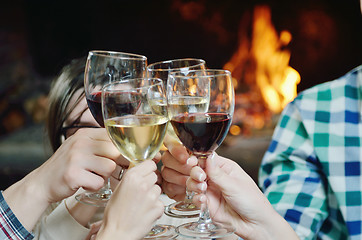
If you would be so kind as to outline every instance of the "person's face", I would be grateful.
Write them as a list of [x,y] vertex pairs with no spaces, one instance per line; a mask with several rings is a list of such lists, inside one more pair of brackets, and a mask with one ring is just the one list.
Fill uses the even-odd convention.
[[[90,127],[100,127],[92,115],[88,107],[85,97],[83,97],[79,103],[76,106],[64,123],[64,127],[72,127],[67,129],[65,136],[67,138],[75,133],[79,128]],[[78,96],[82,94],[83,90],[84,89],[79,89],[74,95],[70,101],[68,105],[69,106],[73,106],[78,98]]]

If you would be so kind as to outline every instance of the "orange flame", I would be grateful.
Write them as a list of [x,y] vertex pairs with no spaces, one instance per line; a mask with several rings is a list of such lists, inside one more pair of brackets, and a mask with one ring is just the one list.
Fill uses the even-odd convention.
[[[300,81],[300,75],[296,70],[289,66],[291,52],[285,48],[292,40],[292,36],[290,32],[286,31],[282,31],[279,36],[272,23],[271,18],[271,12],[269,6],[257,6],[254,10],[252,26],[252,34],[251,39],[248,39],[247,27],[248,21],[242,21],[240,25],[240,36],[238,49],[224,67],[232,72],[235,89],[247,85],[247,89],[236,95],[236,107],[234,117],[236,123],[241,122],[243,126],[244,130],[243,134],[251,129],[262,129],[270,119],[272,113],[276,114],[280,113],[285,106],[297,96],[297,85]],[[240,129],[233,125],[230,132],[233,136],[240,134]]]
[[[282,48],[290,43],[292,36],[289,31],[282,31],[279,36],[272,23],[270,8],[266,6],[257,6],[254,11],[252,30],[252,38],[249,42],[244,38],[240,39],[239,48],[228,63],[223,67],[230,70],[236,79],[242,78],[237,67],[248,62],[251,58],[254,63],[254,79],[256,86],[249,86],[251,90],[259,90],[265,103],[270,110],[275,113],[280,113],[287,103],[294,99],[297,94],[297,85],[300,81],[300,76],[298,72],[289,66],[290,55],[290,51]],[[252,84],[249,79],[248,85]]]

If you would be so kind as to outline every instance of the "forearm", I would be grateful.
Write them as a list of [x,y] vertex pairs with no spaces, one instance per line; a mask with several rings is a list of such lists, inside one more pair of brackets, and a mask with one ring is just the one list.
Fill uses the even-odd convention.
[[46,240],[50,239],[55,240],[59,239],[60,240],[66,239],[69,240],[74,240],[85,239],[88,234],[90,229],[80,224],[71,215],[67,209],[65,205],[65,201],[62,201],[56,208],[47,215],[43,217],[41,222],[39,224],[37,229],[34,229],[34,235],[39,236],[39,240]]
[[33,171],[21,180],[11,186],[3,192],[4,199],[12,210],[17,218],[28,231],[32,231],[32,230],[44,211],[45,211],[49,204],[38,183],[36,179],[36,175]]

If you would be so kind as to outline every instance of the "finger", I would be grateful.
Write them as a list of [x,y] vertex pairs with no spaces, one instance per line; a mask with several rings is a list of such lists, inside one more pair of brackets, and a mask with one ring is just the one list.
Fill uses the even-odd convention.
[[[75,176],[76,180],[69,180],[72,182],[77,182],[77,185],[74,190],[76,190],[80,188],[81,187],[87,190],[96,191],[103,187],[105,180],[100,176],[91,172],[87,171],[81,171]],[[64,177],[67,178],[67,176]]]
[[156,164],[161,160],[161,156],[162,156],[160,152],[157,152],[157,153],[153,159],[153,160]]
[[83,161],[81,167],[91,172],[94,172],[103,177],[106,178],[110,177],[112,173],[115,169],[116,167],[116,163],[110,159],[98,156],[90,156],[90,157],[85,160],[87,161]]
[[121,182],[119,180],[113,177],[110,177],[110,185],[112,190],[115,191],[115,190],[119,184]]
[[162,186],[163,179],[161,175],[160,171],[156,170],[156,172],[155,172],[157,175],[157,180],[156,184],[160,186]]
[[115,161],[117,164],[118,165],[123,166],[127,168],[128,168],[129,164],[130,164],[129,160],[128,160],[125,158],[120,154],[119,155]]
[[161,200],[157,199],[155,199],[153,206],[147,213],[148,214],[154,219],[155,219],[155,220],[160,218],[163,214],[164,210],[164,205]]
[[203,182],[205,181],[207,177],[205,171],[204,173],[203,169],[197,166],[195,166],[195,167],[191,169],[190,176],[193,180],[199,182]]
[[124,166],[116,165],[116,167],[114,171],[113,171],[111,176],[115,179],[120,180],[123,175],[124,175],[127,170],[128,166]]
[[177,200],[180,200],[184,198],[185,196],[186,188],[175,184],[164,182],[163,181],[162,188],[163,192],[170,198]]
[[164,147],[166,147],[166,150],[173,148],[175,146],[182,146],[182,144],[176,136],[173,135],[175,134],[170,134],[167,132],[164,138],[163,143]]
[[146,176],[150,174],[150,173],[154,173],[157,169],[157,166],[155,162],[151,160],[147,160],[136,166],[139,170],[138,171],[140,172],[141,176]]
[[230,189],[231,185],[233,185],[229,183],[232,182],[230,175],[225,172],[220,166],[217,166],[217,163],[215,157],[208,160],[206,168],[207,174],[207,176],[209,179],[211,181],[217,186],[219,187],[221,191],[228,189]]
[[148,186],[154,185],[158,187],[160,187],[156,184],[158,179],[158,178],[156,173],[154,172],[151,173],[143,177],[143,183],[147,183]]
[[203,194],[196,194],[192,197],[194,198],[192,199],[194,204],[199,207],[203,204],[206,204],[207,200],[207,197]]
[[159,198],[162,192],[161,187],[158,185],[153,185],[151,189],[152,194],[153,192],[154,200],[155,200]]
[[94,145],[92,149],[93,151],[91,152],[95,155],[109,158],[115,161],[116,162],[120,162],[120,164],[122,164],[127,165],[128,161],[126,162],[124,158],[122,158],[120,153],[113,143],[109,141],[94,141]]
[[115,170],[113,172],[110,178],[110,183],[112,191],[113,190],[115,190],[118,185],[125,174],[128,168],[120,166],[117,165]]
[[74,135],[88,136],[91,139],[97,141],[111,141],[107,133],[107,130],[104,128],[80,128]]
[[161,173],[163,180],[164,181],[178,185],[182,186],[186,186],[186,182],[189,176],[187,175],[182,174],[179,172],[169,168],[163,167],[161,171]]
[[102,221],[98,221],[96,222],[92,224],[91,223],[90,230],[90,234],[92,235],[96,234],[99,230],[102,224]]
[[172,169],[185,175],[189,175],[190,171],[193,166],[197,164],[197,159],[193,156],[188,162],[188,158],[185,162],[182,162],[175,158],[171,153],[167,151],[163,154],[162,159],[163,166],[167,168]]
[[200,182],[196,181],[191,178],[190,177],[187,181],[187,187],[188,191],[197,192],[202,193],[200,192],[205,192],[207,188],[207,186],[206,182]]
[[181,143],[173,141],[164,141],[164,143],[167,148],[169,153],[170,153],[179,161],[183,164],[185,164],[190,156],[186,149]]

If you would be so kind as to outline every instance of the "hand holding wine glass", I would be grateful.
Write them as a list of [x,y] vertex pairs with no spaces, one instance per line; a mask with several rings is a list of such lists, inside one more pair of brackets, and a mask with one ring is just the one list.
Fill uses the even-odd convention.
[[[223,141],[228,132],[234,110],[234,91],[230,72],[226,70],[201,70],[197,71],[190,71],[186,75],[180,72],[172,72],[169,77],[167,88],[167,96],[170,119],[176,134],[187,149],[198,158],[198,163],[201,168],[205,168],[207,160]],[[227,236],[233,233],[234,229],[232,226],[226,223],[221,224],[212,222],[206,201],[201,207],[200,217],[198,221],[184,224],[177,228],[177,232],[181,235],[186,237],[201,238],[218,238]],[[177,104],[172,104],[182,98],[195,98],[206,99],[205,104],[199,104],[187,109],[180,108]]]
[[[294,231],[282,216],[277,213],[252,178],[233,160],[215,154],[207,161],[205,170],[195,166],[191,171],[190,177],[187,182],[188,188],[196,193],[193,200],[196,205],[204,204],[207,199],[210,212],[214,220],[222,222],[230,222],[235,228],[235,234],[244,239],[267,239],[271,237],[277,239],[299,239]],[[208,187],[206,184],[207,179]]]
[[[176,59],[163,61],[154,63],[147,66],[147,73],[148,77],[153,77],[162,79],[166,87],[167,82],[170,72],[177,71],[187,74],[189,71],[196,70],[202,70],[206,68],[206,63],[203,59],[189,58],[185,58],[181,59]],[[186,195],[182,201],[178,201],[169,205],[165,209],[165,214],[172,217],[181,218],[191,218],[198,217],[200,209],[192,203],[192,199],[193,193],[186,190]],[[176,105],[180,108],[191,108],[199,104],[205,104],[205,98],[191,97],[182,98],[174,99],[173,105]],[[174,131],[171,125],[169,125],[167,133],[166,138],[168,142],[173,142],[177,143],[179,140]]]
[[[118,82],[111,83],[105,86],[102,91],[102,107],[105,126],[112,141],[124,157],[136,166],[146,160],[151,160],[158,152],[161,146],[166,133],[168,122],[168,114],[166,101],[166,94],[163,85],[162,80],[154,78],[139,78],[137,79],[128,79]],[[166,239],[176,236],[174,227],[169,225],[155,225],[145,239],[157,239],[159,238]]]
[[156,164],[151,160],[147,160],[128,170],[123,177],[121,182],[114,191],[112,197],[107,205],[102,226],[98,234],[96,239],[142,239],[152,227],[154,222],[162,215],[164,207],[162,201],[158,198],[161,193],[161,189],[159,185],[156,184],[157,176],[155,172],[157,168]]

